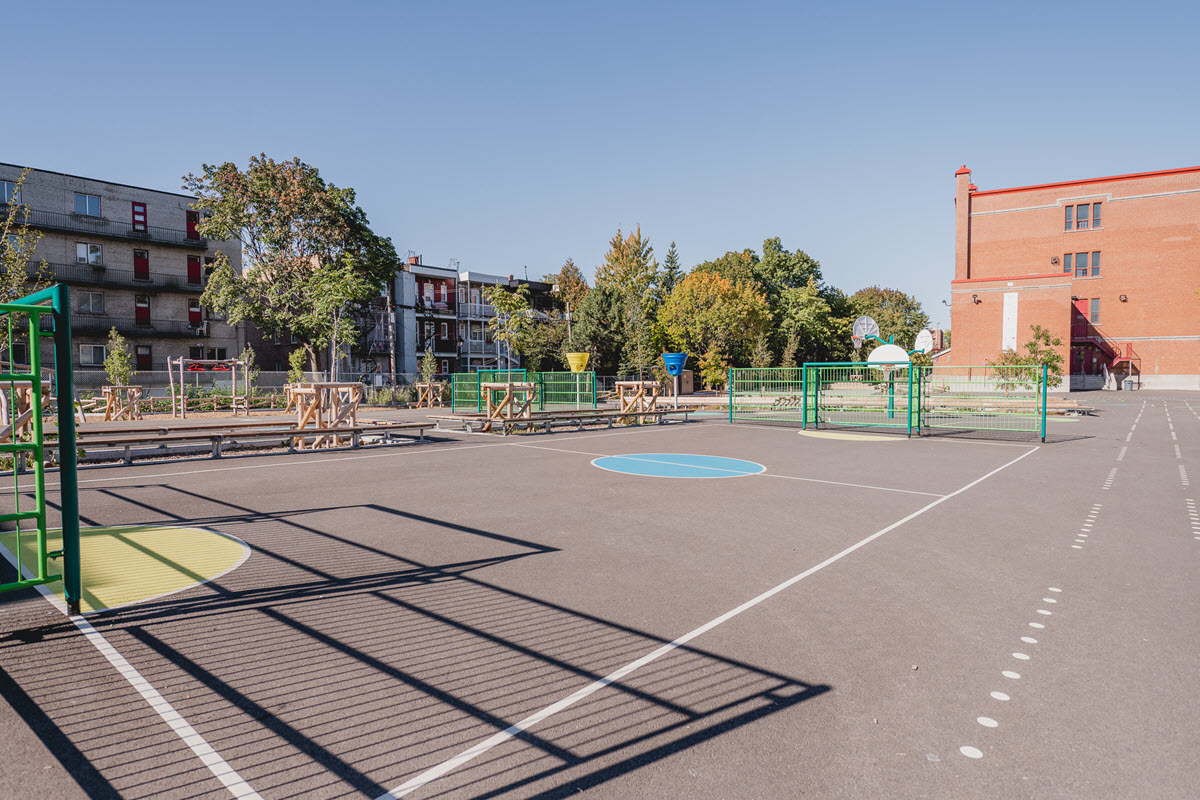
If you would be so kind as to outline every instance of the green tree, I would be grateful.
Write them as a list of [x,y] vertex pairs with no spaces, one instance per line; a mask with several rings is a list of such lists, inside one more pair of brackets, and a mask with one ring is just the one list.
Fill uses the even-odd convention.
[[718,345],[714,344],[699,358],[699,370],[700,376],[706,388],[710,389],[719,390],[724,387],[728,379],[728,361]]
[[578,310],[573,312],[573,326],[574,346],[590,354],[590,365],[600,374],[618,374],[625,341],[625,304],[619,289],[610,285],[598,285],[587,293]]
[[[3,215],[0,219],[0,303],[9,303],[48,286],[51,272],[46,261],[34,262],[36,248],[42,237],[42,233],[29,227],[26,223],[30,211],[29,207],[21,202],[21,189],[30,170],[26,169],[19,175],[7,206],[0,206]],[[13,315],[14,340],[25,341],[28,334],[22,335],[19,331],[28,330],[23,322],[25,315]],[[8,337],[0,337],[0,353],[4,353],[7,361]],[[0,201],[7,199],[0,196]]]
[[494,307],[494,315],[488,322],[488,327],[494,341],[503,343],[515,354],[519,356],[524,354],[527,348],[527,334],[532,321],[532,313],[530,307],[528,286],[522,284],[514,291],[509,291],[506,287],[498,285],[484,287],[485,301]]
[[756,268],[759,280],[766,288],[768,296],[776,295],[787,289],[799,289],[807,287],[811,283],[819,284],[822,278],[820,263],[803,251],[790,252],[783,247],[780,237],[766,239],[763,243],[763,255]]
[[719,275],[732,283],[748,286],[760,294],[766,294],[766,288],[760,280],[758,269],[759,259],[756,253],[749,248],[739,252],[729,251],[717,259],[700,263],[693,268],[689,275],[699,272],[711,273]]
[[632,294],[638,297],[648,297],[655,284],[658,269],[653,257],[653,248],[648,238],[642,236],[639,225],[635,232],[623,237],[620,228],[610,241],[610,249],[605,255],[605,262],[595,269],[595,286],[607,285],[616,287],[624,294]]
[[664,258],[658,281],[658,288],[661,300],[665,301],[670,294],[683,277],[684,273],[681,266],[675,242],[673,240]]
[[846,318],[837,316],[832,305],[817,284],[814,276],[805,287],[783,289],[776,302],[777,334],[782,341],[793,348],[792,360],[786,365],[793,365],[798,357],[800,361],[834,361],[843,360],[849,356],[849,322]]
[[244,364],[245,379],[247,383],[247,388],[250,394],[254,394],[256,389],[257,381],[261,373],[261,369],[257,364],[257,359],[254,350],[247,344],[239,356],[239,360]]
[[756,368],[769,368],[773,366],[773,354],[770,347],[769,338],[768,334],[765,332],[757,338],[750,360],[750,366]]
[[693,271],[681,281],[661,308],[659,317],[668,340],[684,351],[695,354],[707,354],[715,350],[723,357],[744,363],[752,344],[770,328],[771,316],[765,297],[747,285],[737,284],[718,274],[705,270]]
[[1049,387],[1057,387],[1062,382],[1064,359],[1058,349],[1064,344],[1048,330],[1038,325],[1030,325],[1030,338],[1023,346],[1024,352],[1010,349],[1004,350],[995,358],[986,362],[989,366],[1006,368],[997,373],[997,379],[1007,391],[1018,387],[1033,388],[1040,384],[1042,364],[1047,366],[1047,383]]
[[379,292],[396,268],[397,258],[390,240],[372,233],[364,210],[356,206],[354,190],[340,188],[322,179],[317,169],[298,160],[276,162],[262,154],[251,159],[245,172],[230,162],[219,165],[203,165],[201,174],[184,177],[184,188],[198,197],[191,207],[203,216],[198,228],[203,236],[219,240],[238,238],[246,264],[245,275],[236,275],[225,253],[220,253],[201,302],[225,315],[232,325],[248,319],[269,335],[294,334],[308,354],[312,370],[318,369],[318,350],[326,345],[347,343],[357,338],[348,308]]
[[542,278],[544,282],[558,285],[558,297],[573,309],[578,309],[589,290],[589,286],[583,274],[575,264],[571,258],[567,258],[558,272],[546,275]]
[[133,373],[132,364],[132,357],[126,339],[113,327],[110,331],[107,343],[107,351],[104,366],[109,385],[118,386],[129,385]]
[[436,358],[432,348],[427,347],[420,364],[420,376],[421,382],[427,383],[433,380],[438,371],[438,366]]
[[287,377],[289,383],[300,383],[304,381],[305,377],[305,372],[304,368],[306,360],[308,360],[308,352],[303,348],[298,348],[289,354],[288,360],[289,366]]
[[[929,318],[916,299],[898,290],[873,286],[860,290],[849,298],[849,305],[855,317],[863,315],[871,316],[880,327],[880,336],[885,340],[894,335],[894,343],[906,350],[912,350],[919,331],[929,326]],[[866,343],[864,350],[872,345]]]

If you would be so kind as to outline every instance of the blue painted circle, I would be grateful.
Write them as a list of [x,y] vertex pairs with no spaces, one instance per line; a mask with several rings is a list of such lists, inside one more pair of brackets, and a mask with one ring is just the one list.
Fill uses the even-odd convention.
[[680,478],[717,478],[740,477],[764,472],[766,467],[758,463],[744,460],[705,455],[670,453],[644,453],[601,457],[593,460],[591,464],[608,471],[642,476]]

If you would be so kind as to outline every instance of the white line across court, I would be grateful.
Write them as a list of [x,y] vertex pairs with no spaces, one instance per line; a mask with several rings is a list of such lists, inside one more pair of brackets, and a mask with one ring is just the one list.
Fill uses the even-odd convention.
[[420,773],[376,800],[397,800],[435,781],[497,746],[621,679],[770,598],[950,499],[970,489],[1041,449],[1035,446],[1023,454],[949,494],[939,497],[916,511],[859,541],[812,567],[766,591],[725,613],[586,686],[461,752],[457,755]]

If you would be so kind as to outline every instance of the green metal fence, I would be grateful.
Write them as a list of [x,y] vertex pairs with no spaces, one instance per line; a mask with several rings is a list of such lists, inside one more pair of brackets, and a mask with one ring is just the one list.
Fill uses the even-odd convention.
[[802,368],[731,369],[729,375],[729,418],[731,422],[766,422],[821,427],[883,428],[928,435],[950,431],[1013,432],[1036,435],[1045,441],[1047,376],[1046,365],[1006,367],[913,367],[887,371],[859,362],[805,364]]
[[536,410],[572,410],[593,409],[597,407],[596,379],[594,372],[528,372],[523,369],[513,370],[484,370],[468,373],[456,373],[451,376],[451,409],[455,412],[471,412],[482,413],[485,405],[479,387],[482,383],[530,382],[537,385]]
[[[0,522],[14,523],[15,531],[7,537],[18,565],[15,581],[0,585],[0,592],[63,580],[68,611],[78,614],[81,593],[78,507],[69,292],[66,286],[59,285],[0,306],[0,332],[5,335],[10,354],[17,339],[27,338],[30,361],[28,372],[20,372],[11,364],[8,372],[0,373],[0,390],[8,394],[9,419],[0,439],[0,451],[9,461],[13,486],[13,511],[0,514]],[[55,374],[53,384],[57,394],[57,422],[62,550],[50,552],[48,544],[45,474],[47,447],[45,439],[41,342],[52,339]],[[33,474],[32,487],[22,485],[23,465],[27,459]],[[18,395],[28,388],[29,414],[19,412]],[[62,558],[62,574],[52,573],[50,560]],[[30,425],[28,433],[17,434],[24,420]],[[22,498],[32,490],[32,505]]]
[[921,424],[925,433],[950,430],[967,431],[1001,431],[1034,434],[1045,440],[1048,384],[1048,368],[1044,365],[1025,366],[935,366],[922,369]]

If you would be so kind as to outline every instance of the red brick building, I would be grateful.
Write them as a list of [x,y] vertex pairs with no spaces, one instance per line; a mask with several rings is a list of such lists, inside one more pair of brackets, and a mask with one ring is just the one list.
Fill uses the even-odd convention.
[[1195,167],[1003,189],[979,190],[965,165],[956,172],[955,276],[951,284],[952,364],[980,365],[1006,348],[1018,349],[1028,341],[1031,325],[1041,325],[1063,341],[1061,353],[1072,374],[1071,388],[1099,388],[1106,372],[1113,372],[1118,383],[1131,374],[1149,388],[1200,389],[1200,214],[1200,167]]

